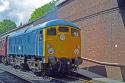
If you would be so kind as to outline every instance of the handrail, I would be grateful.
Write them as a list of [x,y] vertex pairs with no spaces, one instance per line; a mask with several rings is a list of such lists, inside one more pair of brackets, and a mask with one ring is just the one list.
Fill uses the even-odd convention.
[[125,67],[125,65],[117,63],[112,63],[99,61],[87,58],[83,57],[82,58],[83,60],[91,62],[102,65],[109,66],[121,67]]

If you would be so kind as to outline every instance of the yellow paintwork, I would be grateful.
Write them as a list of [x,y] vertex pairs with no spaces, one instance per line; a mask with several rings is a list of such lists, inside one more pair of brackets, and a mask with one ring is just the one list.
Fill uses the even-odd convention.
[[[76,28],[75,29],[79,30],[79,37],[73,37],[71,34],[71,28],[72,28],[74,27],[67,26],[65,27],[69,27],[69,32],[59,32],[59,26],[54,26],[52,27],[56,27],[56,31],[57,31],[55,36],[48,36],[47,33],[47,29],[49,28],[53,28],[51,27],[45,28],[43,32],[44,32],[44,51],[45,63],[48,63],[48,56],[55,56],[57,58],[66,58],[71,59],[77,57],[81,57],[81,36],[80,29]],[[48,54],[48,48],[53,48],[55,53],[53,54]],[[79,54],[77,55],[75,55],[74,51],[77,47],[79,50]],[[65,36],[65,40],[61,40],[60,37],[61,34],[64,34]]]

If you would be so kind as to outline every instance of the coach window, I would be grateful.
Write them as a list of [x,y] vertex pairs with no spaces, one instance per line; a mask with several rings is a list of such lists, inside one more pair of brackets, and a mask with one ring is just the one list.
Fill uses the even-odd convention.
[[79,31],[75,29],[71,29],[71,35],[74,37],[79,37]]
[[56,34],[56,28],[48,28],[47,31],[47,35],[51,36],[55,36]]
[[62,32],[69,32],[69,28],[67,27],[59,27],[59,31]]

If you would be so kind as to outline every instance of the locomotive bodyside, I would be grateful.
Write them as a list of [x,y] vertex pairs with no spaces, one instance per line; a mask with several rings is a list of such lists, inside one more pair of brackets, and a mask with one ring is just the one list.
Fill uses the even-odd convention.
[[28,31],[28,29],[26,33],[25,29],[23,32],[22,30],[20,34],[18,33],[17,35],[15,32],[15,34],[11,36],[11,34],[8,38],[8,45],[9,43],[8,49],[9,47],[8,51],[8,55],[14,56],[19,55],[21,55],[25,57],[32,57],[33,56],[38,57],[42,57],[42,51],[43,53],[42,48],[42,41],[39,40],[39,36],[40,32],[39,30]]

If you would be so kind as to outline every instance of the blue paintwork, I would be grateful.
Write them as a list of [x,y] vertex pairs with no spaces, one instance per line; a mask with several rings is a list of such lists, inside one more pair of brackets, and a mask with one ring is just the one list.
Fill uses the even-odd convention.
[[58,25],[67,25],[75,27],[79,27],[77,25],[69,21],[64,20],[60,19],[55,19],[57,20],[53,20],[43,23],[42,26],[45,27],[53,26]]
[[8,45],[9,43],[8,50],[8,54],[21,55],[26,55],[29,56],[27,55],[34,56],[32,55],[41,56],[42,58],[43,50],[43,46],[42,48],[43,44],[43,39],[42,41],[40,40],[39,39],[39,35],[40,37],[39,32],[40,34],[40,29],[38,30],[36,30],[32,32],[26,32],[22,33],[22,31],[20,35],[18,32],[18,35],[12,35],[11,37],[11,34],[8,38]]
[[57,20],[52,20],[39,25],[34,27],[27,27],[9,34],[8,41],[8,49],[7,53],[8,55],[12,54],[17,55],[22,55],[29,56],[27,55],[33,56],[33,55],[42,57],[44,56],[43,53],[43,40],[44,39],[40,40],[39,39],[40,34],[39,36],[40,31],[41,31],[45,28],[49,27],[50,26],[63,25],[72,26],[76,28],[78,28],[77,25],[71,22],[59,19],[55,19]]

